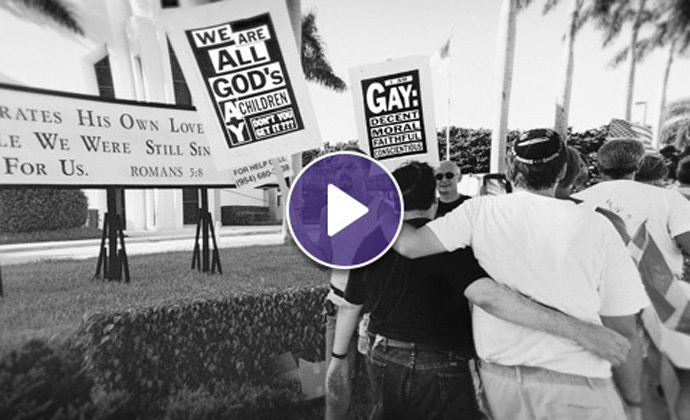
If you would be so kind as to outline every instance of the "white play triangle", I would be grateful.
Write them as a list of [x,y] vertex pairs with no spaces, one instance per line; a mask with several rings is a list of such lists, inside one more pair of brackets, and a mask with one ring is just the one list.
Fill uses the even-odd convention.
[[327,233],[330,238],[363,216],[369,211],[368,207],[362,204],[332,184],[328,184],[327,189]]

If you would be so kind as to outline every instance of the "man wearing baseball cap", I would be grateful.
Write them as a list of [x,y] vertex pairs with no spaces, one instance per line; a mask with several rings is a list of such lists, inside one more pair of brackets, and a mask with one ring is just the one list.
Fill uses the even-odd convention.
[[[416,258],[471,246],[480,264],[493,279],[540,303],[582,320],[607,326],[627,337],[632,345],[628,360],[614,370],[614,377],[624,400],[639,401],[641,356],[636,316],[649,303],[636,268],[616,231],[606,218],[571,202],[554,198],[555,187],[565,172],[565,147],[558,134],[551,129],[537,129],[524,132],[512,147],[508,175],[515,187],[515,192],[507,195],[478,197],[418,229],[405,224],[394,248],[405,257]],[[475,344],[481,363],[480,373],[489,407],[494,419],[575,418],[626,419],[625,407],[614,386],[610,363],[569,341],[556,336],[501,320],[475,307],[473,313]],[[632,418],[639,418],[639,407],[628,407]]]

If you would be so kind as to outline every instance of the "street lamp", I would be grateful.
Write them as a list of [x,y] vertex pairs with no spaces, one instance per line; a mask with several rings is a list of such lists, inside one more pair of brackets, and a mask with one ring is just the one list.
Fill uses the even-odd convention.
[[643,119],[642,124],[646,126],[647,107],[647,101],[639,101],[634,103],[636,104],[634,105],[644,105]]

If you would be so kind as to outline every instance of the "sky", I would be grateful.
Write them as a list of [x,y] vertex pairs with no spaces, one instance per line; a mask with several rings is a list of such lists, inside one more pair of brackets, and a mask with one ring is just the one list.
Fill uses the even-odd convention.
[[[470,128],[491,127],[494,117],[493,104],[495,56],[501,0],[432,0],[425,2],[413,0],[350,0],[346,2],[330,0],[302,0],[302,11],[314,11],[318,28],[327,47],[327,53],[336,74],[349,83],[349,68],[411,55],[433,56],[452,33],[450,59],[432,67],[437,127],[452,125]],[[555,100],[562,52],[562,35],[567,22],[567,5],[565,1],[546,16],[542,15],[543,1],[534,1],[532,7],[518,14],[516,47],[509,124],[510,129],[525,129],[553,125]],[[616,45],[602,49],[602,34],[590,24],[581,31],[576,42],[574,80],[569,123],[578,131],[605,125],[614,117],[623,117],[626,91],[627,67],[607,68],[608,60],[627,42],[629,31],[624,32]],[[310,88],[323,137],[329,141],[356,138],[352,99],[349,93],[337,94],[311,84]],[[665,54],[659,50],[638,67],[634,102],[647,102],[646,123],[657,122]],[[668,100],[690,97],[690,59],[676,61],[672,70],[668,92]],[[645,117],[645,105],[633,106],[632,120],[642,122]],[[447,111],[447,78],[444,66],[450,67],[450,118]]]
[[[494,116],[493,106],[495,55],[501,0],[347,0],[302,0],[302,12],[314,11],[316,23],[327,49],[327,54],[335,72],[349,84],[349,68],[397,58],[419,55],[432,57],[452,34],[449,58],[433,65],[436,128],[449,124],[469,128],[491,127]],[[562,51],[562,36],[567,20],[567,6],[564,1],[548,15],[542,15],[543,1],[534,1],[532,7],[520,13],[517,19],[517,36],[509,124],[509,129],[526,129],[553,125],[554,105]],[[61,62],[70,57],[86,56],[99,45],[88,40],[75,41],[73,36],[57,33],[40,21],[20,19],[0,8],[0,80],[20,82],[32,86],[64,90],[65,85],[78,92],[88,92],[89,86],[85,86]],[[576,42],[574,80],[569,123],[578,131],[607,124],[612,117],[623,117],[627,74],[626,65],[612,70],[606,64],[628,38],[627,30],[611,48],[601,48],[602,35],[590,24],[581,31]],[[323,141],[334,143],[357,138],[351,91],[335,93],[310,82],[309,90]],[[638,67],[635,101],[647,104],[633,106],[633,121],[655,124],[658,118],[660,92],[665,56],[664,52],[657,51]],[[677,60],[672,69],[668,92],[668,100],[690,97],[690,59]],[[77,13],[84,18],[89,16],[88,0],[73,0]],[[446,108],[450,91],[450,112]],[[87,26],[87,34],[94,29]]]

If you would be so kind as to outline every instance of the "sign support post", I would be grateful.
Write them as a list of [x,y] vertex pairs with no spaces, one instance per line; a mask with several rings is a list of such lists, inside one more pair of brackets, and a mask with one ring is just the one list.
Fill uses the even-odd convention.
[[[118,206],[117,204],[118,189],[114,187],[107,187],[107,211],[105,215],[99,255],[94,279],[100,277],[102,268],[105,279],[119,281],[123,279],[123,273],[126,284],[130,282],[130,276],[127,256],[126,254],[122,219],[117,210]],[[118,238],[120,242],[120,248],[118,251]],[[106,249],[106,238],[108,243]]]
[[[214,273],[217,267],[219,274],[222,274],[222,270],[216,238],[211,215],[208,208],[208,192],[207,188],[200,188],[200,205],[195,238],[195,243],[192,260],[191,269],[196,268],[205,273]],[[212,261],[211,256],[209,240],[211,237],[213,241],[213,248]],[[200,233],[201,235],[201,247],[199,244]]]

